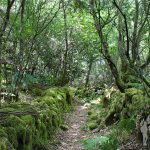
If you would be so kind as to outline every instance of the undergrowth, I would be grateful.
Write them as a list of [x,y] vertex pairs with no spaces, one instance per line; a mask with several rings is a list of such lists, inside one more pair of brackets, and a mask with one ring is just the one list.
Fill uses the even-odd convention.
[[125,140],[127,140],[132,132],[135,128],[135,121],[132,117],[132,119],[123,119],[117,124],[111,127],[111,129],[106,133],[102,136],[95,136],[97,137],[87,139],[83,141],[84,146],[85,150],[100,150],[98,149],[103,150],[117,150],[117,147],[118,149],[120,143],[121,143]]

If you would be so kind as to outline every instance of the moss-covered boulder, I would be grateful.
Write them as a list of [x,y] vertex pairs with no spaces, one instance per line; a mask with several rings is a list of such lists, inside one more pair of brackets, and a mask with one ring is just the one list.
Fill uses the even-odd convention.
[[21,102],[9,104],[2,107],[0,109],[0,150],[30,150],[34,149],[41,150],[47,149],[48,142],[52,137],[52,136],[55,132],[60,126],[63,126],[63,113],[69,111],[74,102],[73,99],[73,91],[68,88],[52,88],[45,91],[43,91],[43,95],[37,99],[31,102],[33,103],[30,104]]
[[150,105],[150,101],[149,99],[144,93],[141,89],[138,89],[134,87],[135,88],[129,88],[125,90],[125,93],[122,93],[118,91],[112,94],[110,99],[110,103],[108,107],[108,112],[106,117],[105,118],[105,123],[106,125],[110,125],[119,120],[123,117],[124,118],[136,117],[142,110],[144,108],[149,105]]
[[97,128],[98,126],[97,122],[95,121],[91,121],[90,123],[89,121],[87,125],[90,130],[93,130]]
[[98,116],[97,113],[92,113],[89,117],[90,120],[97,120]]
[[67,131],[69,129],[68,125],[64,124],[60,125],[60,127],[63,131]]
[[92,107],[88,109],[88,115],[93,115],[91,114],[95,113],[95,111]]

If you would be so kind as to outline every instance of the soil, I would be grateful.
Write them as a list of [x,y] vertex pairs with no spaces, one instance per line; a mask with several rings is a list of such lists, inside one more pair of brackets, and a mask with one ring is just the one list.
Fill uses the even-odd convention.
[[[84,130],[80,127],[83,126],[86,124],[87,112],[88,111],[86,105],[80,103],[79,105],[75,106],[75,108],[72,113],[65,115],[65,124],[67,124],[68,128],[68,130],[67,131],[59,130],[54,139],[53,143],[50,144],[49,149],[50,150],[84,150],[84,148],[82,142],[85,139],[93,137],[93,138],[100,135],[104,135],[107,131],[107,127],[106,129],[102,129],[100,130],[96,129],[92,131],[90,131]],[[140,150],[142,149],[142,145],[136,142],[135,137],[136,139],[136,137],[133,133],[128,141],[123,141],[125,142],[121,144],[118,150]]]
[[57,141],[54,148],[54,143],[53,146],[51,149],[56,150],[84,150],[82,143],[82,141],[85,137],[86,139],[86,131],[82,130],[81,128],[85,123],[87,115],[87,108],[84,104],[80,104],[76,106],[75,105],[75,109],[72,114],[68,114],[65,118],[65,122],[68,126],[68,130],[66,131],[59,131],[59,132],[56,137]]

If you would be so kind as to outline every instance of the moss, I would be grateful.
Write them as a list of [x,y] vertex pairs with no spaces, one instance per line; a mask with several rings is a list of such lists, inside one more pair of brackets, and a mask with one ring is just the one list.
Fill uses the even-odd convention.
[[105,108],[107,108],[110,102],[109,98],[107,97],[103,97],[102,100],[102,106]]
[[135,94],[132,98],[132,102],[127,105],[127,110],[128,114],[131,114],[128,116],[132,116],[140,113],[143,109],[144,108],[145,108],[150,104],[149,100],[150,99],[142,95],[138,94],[136,96]]
[[128,75],[128,78],[126,78],[127,80],[126,81],[135,83],[138,82],[139,82],[137,77],[134,76],[136,75]]
[[30,104],[25,102],[14,102],[16,103],[12,103],[8,105],[10,109],[11,108],[18,109],[23,109],[31,107],[30,106]]
[[128,82],[127,85],[128,88],[136,88],[140,89],[142,86],[140,83]]
[[121,78],[119,76],[116,80],[116,84],[119,85],[119,89],[123,92],[125,87],[125,85]]
[[89,116],[90,121],[91,120],[97,120],[98,116],[96,112],[95,112],[93,113]]
[[37,147],[34,149],[43,149],[43,147],[47,147],[44,145],[47,145],[48,141],[48,133],[46,125],[42,122],[41,121],[39,118],[37,121],[37,127],[35,129],[33,137],[33,145],[32,143],[33,147]]
[[59,120],[56,112],[54,111],[52,111],[52,125],[57,128],[58,126],[58,122]]
[[109,111],[114,111],[118,112],[122,109],[125,98],[125,94],[123,93],[117,92],[112,95],[111,100]]
[[35,121],[33,117],[34,116],[28,115],[23,115],[25,116],[21,116],[20,118],[25,124],[33,126],[31,125],[34,125]]
[[7,107],[3,109],[3,111],[8,112],[14,111],[16,109],[9,107],[7,109]]
[[[132,117],[136,117],[136,115],[140,113],[143,109],[144,108],[150,104],[149,99],[149,98],[145,96],[143,91],[142,90],[138,88],[138,89],[134,87],[135,88],[129,88],[125,90],[125,93],[116,92],[112,94],[110,99],[110,103],[108,107],[108,111],[106,116],[105,117],[104,121],[106,125],[110,125],[114,123],[115,122],[120,120],[120,118],[124,118],[126,119]],[[101,120],[97,122],[99,122],[102,120],[100,119]]]
[[2,129],[4,128],[0,129],[0,150],[7,150],[8,148],[9,143],[7,137],[8,139],[8,136],[4,129]]
[[88,122],[88,126],[90,130],[96,129],[98,126],[98,124],[97,123],[92,121],[93,122]]
[[0,137],[7,137],[7,133],[5,131],[3,127],[1,127],[0,130]]
[[13,144],[11,145],[16,149],[18,147],[17,134],[16,130],[12,127],[7,127],[6,130],[8,137],[9,142]]
[[9,149],[8,144],[9,146],[9,143],[7,139],[8,138],[2,137],[0,137],[0,150],[8,150]]
[[125,93],[122,93],[118,91],[114,93],[113,93],[110,99],[110,104],[108,108],[108,112],[106,116],[103,118],[105,118],[104,120],[106,121],[104,121],[106,125],[110,125],[117,121],[118,119],[119,121],[120,114],[124,106],[125,99],[126,97],[125,98]]
[[42,90],[36,87],[35,87],[31,89],[31,94],[34,96],[42,96],[43,92]]
[[45,142],[47,139],[47,132],[46,127],[44,123],[41,123],[40,131],[40,135]]
[[135,88],[129,88],[125,90],[126,95],[130,97],[134,96],[132,95],[138,95],[136,94],[140,95],[143,95],[143,91],[139,89]]
[[60,127],[63,131],[67,131],[69,129],[68,125],[64,124],[60,125]]
[[96,111],[93,109],[88,109],[88,115],[90,115],[94,113]]
[[25,150],[38,149],[46,149],[48,142],[48,140],[53,137],[52,136],[57,128],[63,123],[63,117],[62,117],[64,112],[68,111],[73,103],[73,100],[71,94],[69,93],[69,89],[65,88],[52,88],[45,91],[45,95],[43,95],[37,99],[35,100],[30,104],[20,102],[4,106],[1,108],[7,118],[7,119],[4,120],[4,124],[0,128],[0,150],[9,150],[8,145],[11,149],[21,149]]
[[57,88],[50,88],[52,89],[47,89],[44,93],[44,95],[51,96],[55,98],[57,95],[57,91],[58,93]]
[[26,135],[24,142],[23,140],[24,144],[23,142],[24,147],[24,150],[31,150],[32,149],[33,139],[33,133],[32,129],[28,128],[26,129],[26,133],[25,137]]

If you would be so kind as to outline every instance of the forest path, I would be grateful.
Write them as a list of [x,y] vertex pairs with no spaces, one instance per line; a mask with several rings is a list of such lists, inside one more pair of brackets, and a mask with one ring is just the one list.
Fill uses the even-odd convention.
[[69,128],[68,131],[62,131],[59,133],[58,134],[58,138],[60,142],[56,149],[59,150],[82,150],[84,149],[81,141],[85,138],[86,138],[86,132],[81,129],[81,125],[84,125],[86,120],[87,112],[87,107],[83,104],[77,104],[79,105],[75,106],[75,109],[73,113],[68,115],[65,119],[65,121],[67,124]]

